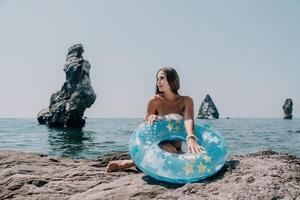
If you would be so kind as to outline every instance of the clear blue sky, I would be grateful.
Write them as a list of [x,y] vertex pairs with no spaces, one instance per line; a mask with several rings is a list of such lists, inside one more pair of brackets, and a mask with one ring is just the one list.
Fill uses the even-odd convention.
[[48,1],[30,0],[18,1],[12,0],[6,1],[0,0],[0,67],[1,71],[0,86],[1,95],[0,110],[0,117],[35,117],[41,109],[48,106],[50,95],[60,89],[65,79],[63,68],[68,47],[77,43],[83,43],[85,50],[84,56],[91,64],[91,81],[98,98],[92,107],[85,112],[87,117],[143,117],[149,98],[154,94],[155,74],[160,67],[168,65],[174,67],[179,73],[181,80],[181,94],[193,97],[195,104],[196,115],[201,103],[207,93],[211,95],[222,117],[282,117],[282,106],[286,98],[291,97],[294,102],[294,116],[300,117],[300,7],[300,1],[293,0],[287,1],[219,1],[143,0],[71,1]]

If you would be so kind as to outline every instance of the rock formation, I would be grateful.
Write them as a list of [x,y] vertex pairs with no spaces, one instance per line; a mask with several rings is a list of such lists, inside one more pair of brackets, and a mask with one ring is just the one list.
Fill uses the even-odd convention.
[[70,199],[74,200],[91,199],[141,199],[145,200],[152,199],[194,199],[213,200],[226,199],[230,200],[241,199],[293,199],[298,200],[300,197],[300,159],[295,156],[268,151],[245,155],[230,155],[226,165],[214,176],[200,182],[182,185],[172,184],[155,180],[145,174],[138,171],[135,167],[122,171],[107,173],[105,167],[108,161],[118,159],[127,159],[130,157],[121,154],[102,157],[96,160],[71,159],[67,158],[51,157],[46,155],[34,153],[24,153],[13,151],[0,151],[0,199],[38,199],[61,200]]
[[289,99],[286,99],[284,104],[283,107],[284,115],[284,119],[292,119],[292,113],[293,107],[293,103],[291,98],[287,98]]
[[197,118],[200,119],[219,119],[219,113],[214,103],[209,94],[207,94],[205,98],[200,107]]
[[53,94],[50,99],[50,103],[49,107],[41,110],[38,114],[37,118],[40,124],[48,124],[49,126],[60,127],[83,127],[85,123],[83,117],[85,110],[91,106],[95,101],[96,95],[91,85],[90,77],[89,73],[90,67],[90,63],[81,56],[84,51],[82,44],[76,44],[69,48],[65,65],[64,66],[64,70],[66,74],[66,80],[61,89],[61,90]]

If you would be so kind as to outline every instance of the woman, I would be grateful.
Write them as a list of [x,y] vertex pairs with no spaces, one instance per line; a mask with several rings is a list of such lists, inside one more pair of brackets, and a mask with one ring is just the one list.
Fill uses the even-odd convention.
[[[184,123],[187,134],[186,141],[188,145],[189,152],[194,153],[201,153],[203,149],[197,142],[197,139],[194,134],[194,109],[192,97],[184,96],[179,95],[178,91],[180,87],[180,82],[179,77],[177,73],[174,68],[168,67],[164,67],[157,72],[156,79],[156,95],[149,100],[145,121],[152,125],[155,121],[161,119],[162,116],[174,113],[181,115],[184,119]],[[132,160],[120,160],[118,161],[113,161],[108,164],[106,171],[110,172],[131,167],[135,165]],[[182,140],[176,141],[165,141],[160,144],[161,148],[171,153],[181,153]]]

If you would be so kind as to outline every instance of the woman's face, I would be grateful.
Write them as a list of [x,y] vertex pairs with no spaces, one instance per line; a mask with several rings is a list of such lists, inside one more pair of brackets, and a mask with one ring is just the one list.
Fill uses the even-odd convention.
[[164,92],[168,90],[171,90],[169,84],[167,80],[167,78],[164,72],[163,71],[159,71],[158,75],[157,73],[157,78],[156,83],[158,88],[160,92]]

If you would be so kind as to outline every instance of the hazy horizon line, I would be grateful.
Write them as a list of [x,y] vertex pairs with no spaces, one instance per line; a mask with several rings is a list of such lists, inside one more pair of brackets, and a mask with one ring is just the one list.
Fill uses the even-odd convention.
[[[288,120],[290,119],[285,119],[282,117],[228,117],[230,118],[225,117],[221,117],[218,119],[281,119]],[[143,117],[85,117],[85,119],[143,119]],[[35,117],[0,117],[0,119],[38,119]],[[194,119],[201,120],[219,120],[217,119],[199,119],[195,117]],[[298,117],[294,117],[290,120],[296,119],[300,119],[300,117],[296,116]]]

